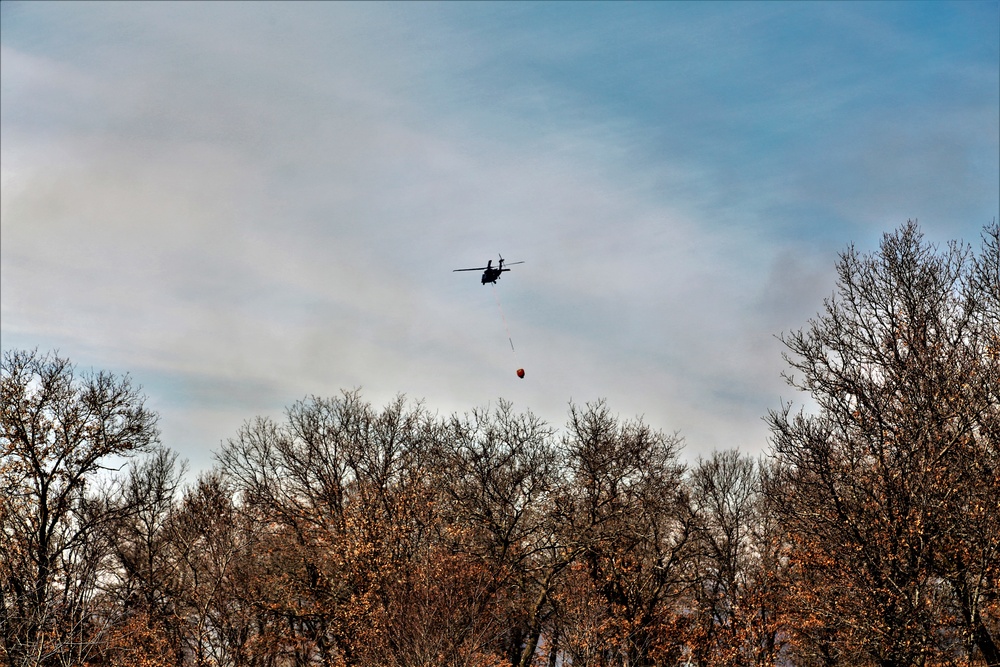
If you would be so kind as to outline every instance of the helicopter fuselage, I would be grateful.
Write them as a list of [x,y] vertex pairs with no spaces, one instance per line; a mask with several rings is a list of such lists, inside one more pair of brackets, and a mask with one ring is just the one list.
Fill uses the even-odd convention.
[[501,269],[488,267],[484,272],[481,279],[481,283],[484,285],[488,283],[493,283],[494,285],[500,277],[502,272],[509,271],[511,269]]

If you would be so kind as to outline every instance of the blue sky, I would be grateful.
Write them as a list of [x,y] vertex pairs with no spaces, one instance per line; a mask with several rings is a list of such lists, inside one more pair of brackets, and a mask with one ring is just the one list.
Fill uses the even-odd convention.
[[[606,398],[612,411],[685,436],[689,458],[725,447],[764,452],[768,436],[761,416],[795,394],[783,384],[779,333],[803,327],[833,289],[835,257],[850,243],[871,250],[886,231],[917,217],[929,239],[978,241],[980,229],[1000,212],[1000,14],[997,2],[939,3],[22,3],[0,2],[0,159],[2,163],[0,321],[3,348],[57,349],[83,367],[129,372],[161,415],[162,440],[201,469],[211,466],[211,453],[248,418],[279,414],[297,399],[358,387],[378,406],[401,392],[445,416],[507,399],[561,427],[569,404]],[[498,255],[524,262],[492,288],[453,268],[481,265]],[[499,297],[516,352],[511,350],[495,298]]]

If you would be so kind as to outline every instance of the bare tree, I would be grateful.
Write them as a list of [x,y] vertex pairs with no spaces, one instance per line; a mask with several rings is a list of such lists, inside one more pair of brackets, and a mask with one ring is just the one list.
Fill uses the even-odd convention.
[[427,553],[432,529],[433,493],[420,457],[436,434],[436,426],[420,405],[410,407],[401,396],[380,412],[361,400],[357,392],[347,392],[335,399],[309,399],[290,408],[284,425],[263,418],[247,424],[219,455],[224,474],[240,497],[239,510],[259,526],[254,584],[258,603],[286,625],[286,640],[296,664],[357,664],[371,654],[394,655],[394,649],[382,644],[400,639],[381,631],[387,623],[400,622],[408,613],[399,610],[398,586],[427,575],[416,566]]
[[[184,591],[180,588],[179,557],[171,534],[181,482],[187,465],[177,463],[177,454],[158,447],[150,456],[132,462],[118,492],[110,500],[117,514],[114,520],[106,522],[102,532],[109,556],[109,570],[99,587],[103,592],[107,613],[117,617],[115,625],[122,636],[114,660],[120,663],[127,652],[137,659],[151,657],[148,653],[165,653],[157,656],[163,664],[181,664],[183,660],[183,640],[179,609]],[[151,641],[149,647],[135,641],[125,641],[125,633],[134,637],[142,633]]]
[[692,662],[708,665],[773,665],[777,661],[780,648],[779,632],[780,626],[781,529],[769,512],[763,491],[769,468],[734,450],[726,450],[699,460],[690,474],[692,512],[696,518],[695,538],[686,564],[691,573],[690,598],[697,613],[690,641]]
[[885,235],[878,253],[862,255],[851,248],[840,257],[836,294],[807,328],[785,336],[790,385],[810,395],[817,410],[792,413],[790,404],[770,415],[775,457],[781,466],[776,485],[776,508],[788,532],[797,585],[799,648],[802,659],[828,665],[868,659],[883,667],[916,665],[961,654],[962,648],[946,641],[957,629],[946,608],[951,595],[966,617],[958,629],[991,665],[999,660],[983,601],[996,598],[998,545],[997,442],[997,324],[995,280],[987,269],[974,274],[973,267],[996,265],[988,251],[977,266],[968,247],[954,242],[942,251],[924,242],[916,223],[910,222],[894,233]]
[[970,323],[960,351],[945,359],[961,376],[954,382],[962,387],[951,419],[961,425],[950,430],[952,448],[942,460],[951,464],[942,470],[934,499],[940,508],[937,539],[932,561],[933,570],[947,583],[949,609],[953,612],[960,630],[959,636],[970,656],[978,649],[989,665],[1000,665],[1000,481],[1000,226],[995,221],[984,229],[981,253],[974,258],[971,274],[963,288],[964,303],[970,315]]
[[58,356],[24,351],[4,352],[2,367],[2,420],[0,424],[0,520],[0,638],[8,661],[15,666],[82,662],[93,646],[95,620],[89,612],[101,557],[94,541],[101,534],[98,529],[115,516],[117,510],[94,490],[98,473],[123,458],[149,449],[157,440],[156,415],[145,408],[143,398],[127,377],[118,378],[106,372],[77,374],[70,362]]
[[567,612],[577,627],[567,624],[565,643],[569,657],[584,664],[615,664],[637,666],[666,663],[678,660],[683,640],[677,624],[678,603],[685,587],[684,563],[694,527],[683,477],[684,469],[678,458],[681,438],[654,430],[640,420],[621,420],[601,401],[579,409],[573,406],[563,444],[568,456],[570,483],[562,505],[570,519],[563,542],[577,545],[577,586],[566,598]]
[[497,647],[512,666],[530,665],[551,607],[548,597],[571,556],[557,540],[551,509],[552,498],[562,484],[556,452],[551,441],[552,429],[530,413],[516,414],[510,403],[500,401],[493,412],[483,409],[450,420],[438,448],[435,483],[444,497],[444,542],[472,557],[489,574],[489,583],[481,600],[481,617],[492,619],[495,637],[486,645]]

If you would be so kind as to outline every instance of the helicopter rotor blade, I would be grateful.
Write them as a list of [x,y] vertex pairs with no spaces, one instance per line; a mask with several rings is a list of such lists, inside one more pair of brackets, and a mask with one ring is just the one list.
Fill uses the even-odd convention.
[[453,272],[464,271],[482,271],[487,269],[487,267],[478,267],[474,268],[466,268],[453,270]]

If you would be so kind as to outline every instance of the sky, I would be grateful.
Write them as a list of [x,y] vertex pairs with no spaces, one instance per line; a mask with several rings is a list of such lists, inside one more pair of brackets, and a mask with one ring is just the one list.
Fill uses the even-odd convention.
[[[128,373],[160,416],[161,440],[199,471],[211,467],[213,452],[256,415],[279,418],[296,400],[356,389],[377,408],[401,394],[444,417],[508,401],[562,429],[571,406],[603,399],[614,413],[684,437],[689,460],[716,450],[768,451],[766,413],[803,398],[784,383],[781,333],[804,328],[834,290],[836,257],[851,244],[874,251],[883,234],[914,218],[932,243],[960,239],[977,246],[981,230],[1000,213],[1000,14],[997,3],[509,2],[166,3],[4,2],[0,6],[0,336],[3,349],[56,350],[83,369]],[[518,264],[494,286],[452,269],[481,266],[501,256]]]

